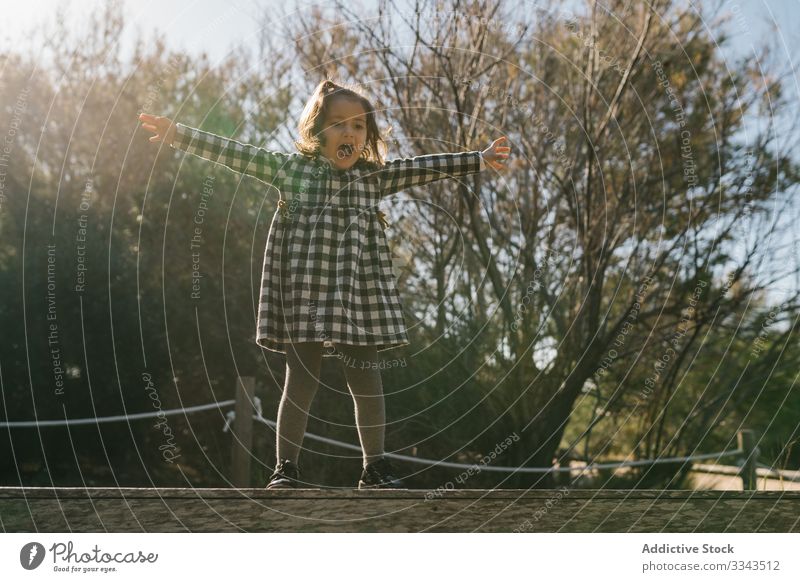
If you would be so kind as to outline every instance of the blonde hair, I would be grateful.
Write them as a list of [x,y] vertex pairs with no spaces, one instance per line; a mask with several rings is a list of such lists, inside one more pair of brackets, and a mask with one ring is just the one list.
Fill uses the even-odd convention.
[[299,139],[295,140],[295,144],[299,152],[308,156],[313,156],[319,154],[323,136],[322,133],[331,104],[337,98],[350,99],[361,103],[366,115],[366,128],[367,132],[366,143],[360,154],[361,159],[383,165],[386,145],[377,126],[375,110],[370,100],[355,87],[338,84],[327,78],[318,84],[305,106],[300,118],[298,127]]

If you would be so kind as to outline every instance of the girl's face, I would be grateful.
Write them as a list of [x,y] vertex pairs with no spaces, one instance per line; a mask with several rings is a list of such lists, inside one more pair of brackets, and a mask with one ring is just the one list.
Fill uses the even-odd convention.
[[347,169],[357,162],[366,143],[367,131],[366,112],[359,101],[342,97],[335,99],[331,102],[322,133],[321,153],[339,169]]

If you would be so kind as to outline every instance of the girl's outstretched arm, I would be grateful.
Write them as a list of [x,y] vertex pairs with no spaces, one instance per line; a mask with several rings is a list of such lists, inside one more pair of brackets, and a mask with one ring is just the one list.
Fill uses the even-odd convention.
[[502,162],[508,155],[509,147],[499,144],[507,138],[501,137],[485,150],[459,153],[444,153],[389,160],[378,171],[378,176],[381,183],[382,195],[388,195],[413,186],[423,185],[447,178],[455,178],[479,172],[484,169],[487,165],[495,169],[503,168]]
[[285,167],[290,155],[246,144],[178,123],[174,123],[168,118],[141,113],[139,117],[143,128],[154,133],[150,140],[157,142],[161,141],[175,148],[213,162],[221,164],[236,172],[248,175],[279,188],[285,178]]

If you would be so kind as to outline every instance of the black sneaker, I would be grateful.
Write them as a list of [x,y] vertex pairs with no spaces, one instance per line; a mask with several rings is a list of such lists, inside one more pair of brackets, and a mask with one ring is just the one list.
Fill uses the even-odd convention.
[[299,469],[295,463],[287,459],[283,459],[278,462],[274,472],[271,476],[266,488],[268,489],[287,488],[295,488],[298,486],[299,474]]
[[383,457],[369,464],[363,470],[358,486],[359,489],[370,488],[379,488],[402,489],[406,488],[405,482],[395,476],[397,472],[387,457]]

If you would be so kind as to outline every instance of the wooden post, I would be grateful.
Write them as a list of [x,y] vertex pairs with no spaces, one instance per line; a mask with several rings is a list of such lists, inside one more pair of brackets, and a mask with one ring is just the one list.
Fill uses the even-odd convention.
[[740,473],[743,484],[743,490],[755,490],[757,487],[757,476],[756,471],[758,458],[757,435],[755,431],[747,429],[743,429],[738,432],[737,436],[738,448],[743,451],[744,463],[740,469]]
[[235,418],[232,424],[232,482],[235,487],[250,487],[250,477],[253,417],[254,411],[254,401],[255,383],[253,377],[239,377],[237,382],[235,398]]

